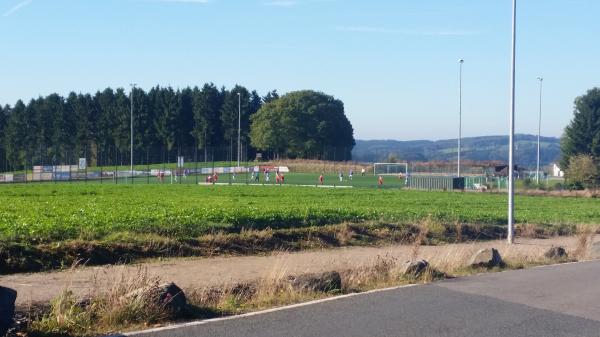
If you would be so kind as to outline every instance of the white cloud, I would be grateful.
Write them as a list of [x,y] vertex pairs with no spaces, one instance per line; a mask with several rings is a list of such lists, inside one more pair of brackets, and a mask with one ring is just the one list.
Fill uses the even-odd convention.
[[335,30],[343,32],[375,33],[388,34],[411,36],[461,36],[478,35],[481,33],[477,31],[455,30],[402,30],[390,29],[382,27],[366,26],[336,26]]
[[17,4],[2,15],[5,17],[7,17],[13,14],[24,7],[32,3],[32,0],[26,0]]

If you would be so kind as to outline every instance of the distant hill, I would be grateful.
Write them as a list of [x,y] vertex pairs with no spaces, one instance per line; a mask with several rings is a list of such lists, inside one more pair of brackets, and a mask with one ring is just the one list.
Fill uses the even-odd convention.
[[[371,162],[387,162],[391,155],[401,161],[422,161],[445,160],[455,160],[457,155],[457,139],[432,141],[426,140],[407,141],[387,140],[356,140],[356,145],[352,152],[353,160]],[[463,160],[487,161],[494,160],[508,162],[508,136],[484,136],[478,137],[462,138],[462,156]],[[537,136],[532,135],[518,134],[515,138],[515,159],[517,165],[534,168],[536,164],[537,142]],[[546,165],[559,160],[560,156],[560,139],[553,137],[541,137],[541,165]]]

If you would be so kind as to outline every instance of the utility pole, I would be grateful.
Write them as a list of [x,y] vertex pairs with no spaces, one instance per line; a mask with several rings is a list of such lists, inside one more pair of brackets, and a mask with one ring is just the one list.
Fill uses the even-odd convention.
[[136,86],[136,84],[130,84],[131,88],[130,97],[130,168],[131,180],[133,184],[133,130],[133,98],[134,90]]
[[238,143],[237,166],[240,167],[241,143],[240,144],[241,138],[241,93],[237,92],[238,98]]
[[457,172],[457,177],[461,177],[461,152],[462,130],[462,68],[464,61],[465,60],[461,59],[459,61],[459,126],[458,145],[458,149]]
[[540,185],[539,184],[540,164],[540,147],[541,129],[542,107],[542,95],[543,77],[538,77],[539,85],[539,114],[538,125],[537,146],[537,157],[536,178],[536,184]]
[[513,244],[514,230],[514,134],[515,128],[514,124],[515,114],[515,84],[516,48],[516,20],[517,0],[513,0],[512,13],[512,39],[511,72],[511,93],[510,104],[509,127],[509,165],[508,172],[509,176],[508,189],[508,222],[507,239],[509,244]]

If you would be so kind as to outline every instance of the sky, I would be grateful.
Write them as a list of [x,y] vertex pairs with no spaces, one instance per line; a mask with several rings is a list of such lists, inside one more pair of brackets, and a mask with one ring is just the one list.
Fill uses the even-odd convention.
[[[0,104],[9,104],[56,92],[65,95],[71,91],[87,93],[110,87],[127,87],[134,82],[146,90],[155,85],[179,87],[194,86],[210,82],[230,88],[237,83],[264,94],[274,89],[281,93],[305,89],[322,91],[343,101],[357,139],[450,139],[458,136],[459,88],[459,59],[463,59],[463,137],[508,134],[510,74],[511,0],[143,0],[0,0]],[[574,99],[600,83],[599,0],[518,0],[516,132],[537,134],[539,107],[539,77],[543,76],[542,135],[559,137],[572,117]]]

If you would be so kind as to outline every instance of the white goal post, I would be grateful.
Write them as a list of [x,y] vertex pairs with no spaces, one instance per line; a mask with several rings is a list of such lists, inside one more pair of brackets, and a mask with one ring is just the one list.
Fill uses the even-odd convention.
[[375,175],[406,175],[408,171],[408,164],[404,162],[405,163],[373,163],[373,171]]

